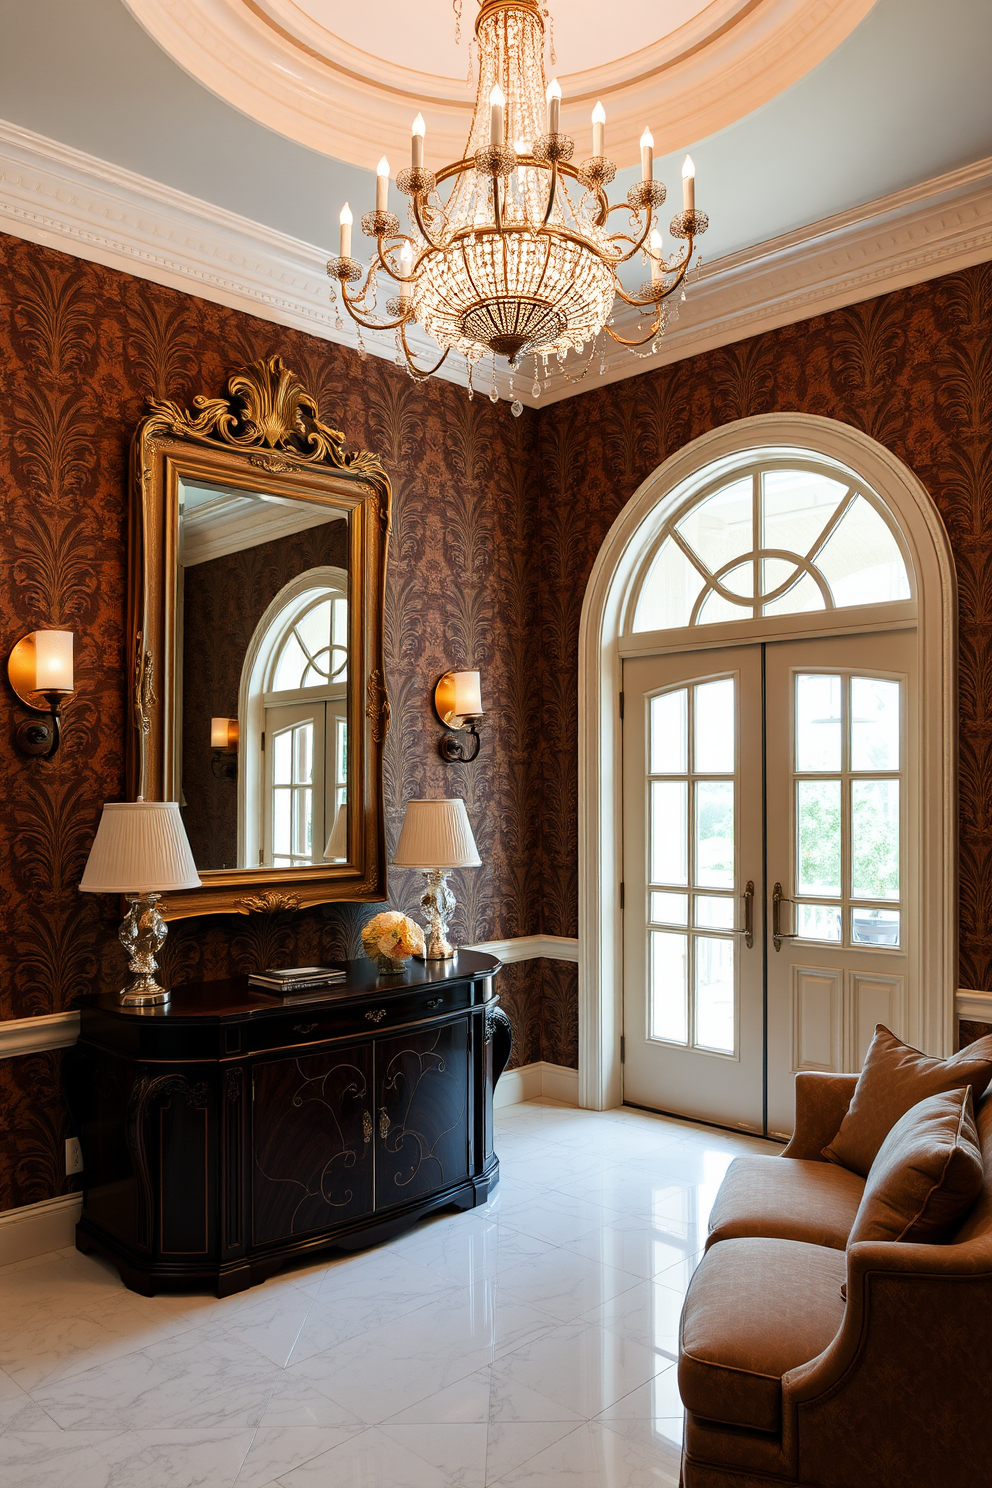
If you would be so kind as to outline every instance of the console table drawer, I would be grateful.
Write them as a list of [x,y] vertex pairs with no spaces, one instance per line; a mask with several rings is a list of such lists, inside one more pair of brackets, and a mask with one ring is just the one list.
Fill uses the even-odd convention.
[[250,1051],[257,1052],[319,1042],[333,1038],[385,1031],[397,1027],[466,1010],[485,1001],[482,984],[467,982],[435,989],[425,989],[398,995],[394,991],[381,997],[370,994],[367,999],[335,1009],[324,1006],[297,1005],[292,1011],[253,1021],[248,1031]]

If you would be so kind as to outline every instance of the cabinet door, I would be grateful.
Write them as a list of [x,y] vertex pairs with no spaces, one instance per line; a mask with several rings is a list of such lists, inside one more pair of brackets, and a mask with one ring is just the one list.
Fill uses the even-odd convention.
[[383,1209],[457,1183],[469,1174],[469,1020],[465,1018],[423,1031],[381,1040],[376,1044],[376,1209]]
[[256,1245],[322,1230],[371,1211],[373,1191],[371,1085],[372,1051],[369,1044],[261,1062],[254,1065],[252,1123],[253,1145],[253,1239]]

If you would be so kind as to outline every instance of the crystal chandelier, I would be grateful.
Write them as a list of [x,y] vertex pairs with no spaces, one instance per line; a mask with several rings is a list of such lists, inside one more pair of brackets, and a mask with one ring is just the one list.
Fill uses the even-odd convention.
[[[667,319],[666,301],[684,285],[696,239],[708,226],[707,216],[694,208],[694,170],[688,156],[683,171],[683,210],[672,219],[669,233],[683,245],[667,258],[655,215],[666,199],[666,187],[653,177],[653,140],[647,129],[641,139],[641,177],[622,202],[611,205],[605,191],[616,175],[616,165],[604,154],[605,114],[599,103],[593,112],[592,157],[574,166],[575,142],[559,128],[561,93],[556,81],[544,88],[544,19],[539,0],[481,0],[475,28],[480,56],[477,100],[464,158],[434,173],[424,166],[424,122],[419,113],[413,125],[411,166],[397,174],[396,185],[410,200],[410,233],[401,232],[399,218],[388,209],[389,163],[383,158],[378,167],[376,209],[362,215],[362,230],[376,245],[368,272],[351,254],[352,215],[347,203],[341,213],[340,254],[328,261],[328,275],[338,281],[343,304],[361,329],[396,331],[398,353],[413,378],[426,379],[453,353],[468,363],[469,396],[478,362],[492,357],[494,402],[496,357],[506,358],[512,379],[525,357],[535,357],[535,392],[540,391],[540,360],[547,378],[548,359],[590,347],[590,362],[603,333],[631,349],[655,343]],[[441,356],[429,368],[417,364],[407,333],[415,322],[437,343]],[[623,289],[618,270],[640,253],[650,266],[650,277],[634,295]],[[611,326],[615,298],[641,311],[641,327],[629,340]],[[377,314],[378,274],[392,278],[399,292],[387,299],[384,319]],[[612,231],[609,217],[626,211],[627,223]]]

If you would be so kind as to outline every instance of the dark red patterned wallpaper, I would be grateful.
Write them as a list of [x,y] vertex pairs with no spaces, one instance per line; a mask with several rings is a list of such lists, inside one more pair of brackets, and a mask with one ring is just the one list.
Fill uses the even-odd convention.
[[[961,654],[961,985],[992,989],[992,266],[986,265],[807,321],[512,419],[508,409],[441,382],[418,385],[390,364],[18,240],[0,237],[0,653],[37,626],[69,626],[77,632],[78,686],[62,752],[51,764],[26,762],[8,745],[0,825],[0,1018],[26,1017],[70,1007],[100,978],[117,979],[116,904],[79,895],[76,886],[102,803],[122,793],[126,453],[147,392],[180,400],[223,387],[228,371],[263,355],[281,354],[315,388],[329,421],[345,429],[350,444],[378,449],[394,482],[396,505],[388,584],[387,657],[394,721],[385,759],[388,831],[394,842],[406,798],[440,792],[465,795],[485,867],[461,875],[455,931],[461,941],[538,933],[576,934],[577,634],[585,583],[603,536],[642,479],[680,445],[717,425],[758,412],[802,410],[849,421],[895,450],[931,490],[950,531],[958,566]],[[172,979],[216,978],[280,956],[307,961],[355,953],[367,907],[327,906],[294,917],[187,920],[174,926],[162,958]],[[57,1055],[0,1062],[0,1209],[63,1191]],[[576,969],[565,962],[507,966],[500,987],[516,1030],[515,1060],[577,1064]],[[448,665],[480,665],[489,717],[478,765],[445,767],[437,757],[429,686]],[[417,875],[395,872],[390,883],[396,905],[414,911]],[[9,742],[18,712],[5,686]]]
[[[535,933],[540,919],[532,763],[538,726],[530,651],[535,630],[537,529],[536,422],[443,382],[416,383],[385,362],[17,239],[0,236],[0,658],[26,631],[55,625],[76,631],[78,695],[68,713],[63,748],[53,762],[28,761],[12,749],[13,724],[24,714],[4,681],[4,788],[0,805],[0,1018],[21,1018],[70,1008],[100,981],[116,984],[121,972],[114,900],[81,895],[76,888],[103,802],[123,792],[127,447],[148,393],[188,403],[198,392],[220,393],[232,368],[279,353],[318,395],[325,420],[346,430],[350,445],[380,451],[397,498],[390,554],[386,646],[394,721],[385,756],[389,839],[394,842],[408,797],[435,794],[464,795],[485,866],[460,875],[454,933],[461,942]],[[287,919],[229,918],[182,922],[174,927],[162,959],[173,979],[216,978],[279,956],[305,963],[357,952],[360,925],[373,909],[329,906]],[[0,1061],[0,1209],[40,1200],[65,1189],[57,1056]],[[447,766],[438,758],[430,688],[444,669],[481,666],[489,720],[478,764]],[[535,1058],[541,1042],[541,966],[510,968],[503,988],[517,1034],[517,1057]],[[415,910],[419,875],[395,872],[390,881],[395,904]]]

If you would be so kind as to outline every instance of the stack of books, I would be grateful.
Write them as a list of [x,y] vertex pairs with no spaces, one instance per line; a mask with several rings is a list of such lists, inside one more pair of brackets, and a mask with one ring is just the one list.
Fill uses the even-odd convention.
[[346,972],[343,968],[318,966],[305,966],[288,968],[269,968],[249,976],[249,985],[280,996],[287,1001],[295,1001],[305,999],[307,995],[319,995],[322,989],[345,980]]

